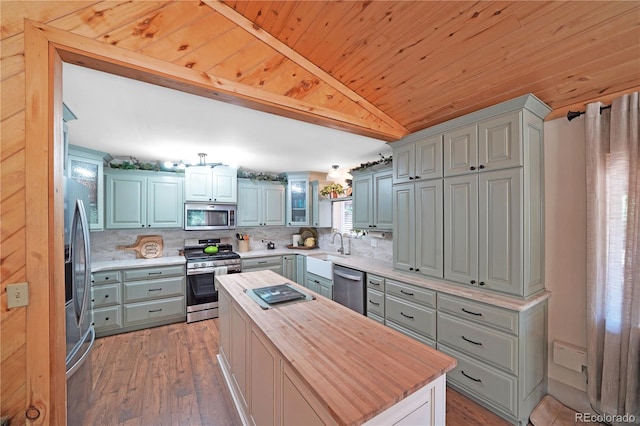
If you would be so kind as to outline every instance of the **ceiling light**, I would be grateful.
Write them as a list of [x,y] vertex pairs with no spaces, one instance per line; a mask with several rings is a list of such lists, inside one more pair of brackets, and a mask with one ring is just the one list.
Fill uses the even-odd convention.
[[339,165],[332,165],[332,169],[327,173],[326,180],[331,181],[335,181],[339,179],[340,179],[341,175],[339,171],[338,172]]

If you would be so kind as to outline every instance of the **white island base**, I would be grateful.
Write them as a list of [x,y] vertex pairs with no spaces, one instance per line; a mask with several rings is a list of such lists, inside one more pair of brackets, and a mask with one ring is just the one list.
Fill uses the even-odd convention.
[[455,360],[331,301],[320,296],[315,300],[263,310],[243,290],[287,282],[300,290],[307,291],[273,272],[262,271],[218,277],[220,344],[218,361],[243,424],[248,425],[317,425],[348,424],[383,425],[445,425],[446,385],[445,373],[455,367]]

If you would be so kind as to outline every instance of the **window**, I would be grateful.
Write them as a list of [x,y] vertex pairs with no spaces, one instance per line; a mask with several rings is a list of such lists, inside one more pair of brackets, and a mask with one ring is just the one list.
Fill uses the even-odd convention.
[[352,223],[352,200],[346,201],[334,202],[332,211],[333,217],[333,228],[342,234],[350,232],[353,228]]

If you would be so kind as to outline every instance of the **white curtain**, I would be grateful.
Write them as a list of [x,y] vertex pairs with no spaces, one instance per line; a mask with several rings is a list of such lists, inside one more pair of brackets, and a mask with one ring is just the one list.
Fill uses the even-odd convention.
[[615,99],[609,109],[601,110],[602,104],[598,103],[586,105],[587,173],[587,325],[588,394],[592,407],[600,413],[617,416],[634,415],[636,421],[640,421],[640,235],[640,184],[639,93],[635,92]]

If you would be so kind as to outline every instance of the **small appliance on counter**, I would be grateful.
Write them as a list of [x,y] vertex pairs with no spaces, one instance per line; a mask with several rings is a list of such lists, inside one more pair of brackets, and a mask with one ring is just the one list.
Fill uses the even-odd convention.
[[267,249],[271,250],[275,249],[275,244],[271,241],[267,243]]
[[242,267],[240,255],[234,252],[231,244],[220,244],[220,239],[208,238],[210,239],[185,239],[184,246],[184,255],[186,259],[187,292],[187,323],[218,317],[218,293],[215,287],[214,280],[216,275],[228,274],[241,272]]

